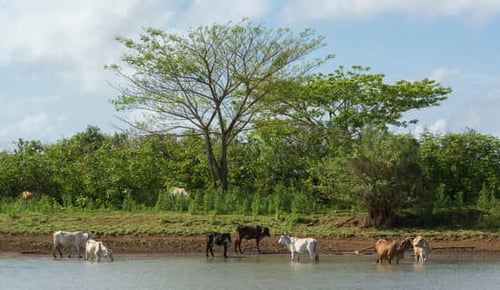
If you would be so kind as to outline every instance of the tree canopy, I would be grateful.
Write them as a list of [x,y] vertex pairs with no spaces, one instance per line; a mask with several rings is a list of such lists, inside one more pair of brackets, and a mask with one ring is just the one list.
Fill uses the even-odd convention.
[[148,28],[141,33],[139,41],[118,36],[118,40],[133,52],[124,56],[122,60],[127,66],[112,65],[107,66],[125,80],[126,84],[118,87],[121,94],[112,102],[118,110],[133,109],[145,112],[143,121],[130,123],[136,128],[152,132],[183,134],[187,131],[202,135],[205,141],[205,148],[214,182],[227,191],[228,183],[227,149],[236,136],[249,127],[254,117],[259,114],[266,103],[262,101],[271,93],[288,81],[303,75],[332,57],[328,55],[318,59],[307,59],[307,55],[324,45],[323,38],[315,35],[314,31],[308,29],[296,35],[288,28],[270,29],[243,19],[240,23],[234,24],[204,26],[193,29],[184,34],[167,33],[158,29]]

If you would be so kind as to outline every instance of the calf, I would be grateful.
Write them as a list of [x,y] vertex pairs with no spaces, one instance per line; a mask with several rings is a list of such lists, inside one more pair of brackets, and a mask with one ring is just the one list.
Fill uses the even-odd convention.
[[384,239],[379,239],[376,243],[374,247],[377,255],[377,263],[381,264],[383,260],[387,260],[390,265],[393,258],[397,259],[396,260],[396,264],[398,264],[400,259],[404,258],[404,252],[412,247],[412,243],[410,239],[406,239],[401,242],[395,241],[390,242]]
[[245,226],[239,225],[236,230],[235,253],[238,253],[238,249],[241,254],[243,253],[241,249],[241,243],[242,239],[250,240],[255,238],[258,252],[260,253],[260,247],[259,249],[260,240],[265,237],[271,237],[270,233],[269,228],[258,225],[254,227],[255,226]]
[[88,240],[86,244],[85,259],[88,260],[95,261],[99,262],[102,258],[106,257],[110,260],[108,261],[113,261],[113,257],[111,249],[109,249],[100,241],[96,241],[92,239]]
[[209,250],[212,257],[214,257],[213,248],[214,244],[220,246],[224,246],[224,258],[227,258],[227,249],[231,244],[231,237],[230,233],[229,233],[208,232],[206,236],[206,256],[209,257]]
[[412,242],[414,249],[415,258],[416,262],[420,262],[423,263],[427,261],[428,255],[430,248],[428,243],[423,237],[419,235],[419,236],[415,237]]

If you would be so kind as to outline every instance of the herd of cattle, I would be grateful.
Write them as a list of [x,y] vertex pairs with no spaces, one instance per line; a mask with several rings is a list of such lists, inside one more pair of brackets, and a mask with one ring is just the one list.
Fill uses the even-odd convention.
[[[93,240],[93,233],[58,231],[53,234],[53,255],[56,259],[56,249],[62,259],[63,255],[61,249],[66,248],[71,248],[68,257],[71,257],[74,249],[77,253],[79,258],[81,258],[80,249],[85,247],[85,260],[89,260],[98,262],[105,258],[113,262],[113,255],[112,250],[108,248],[100,241]],[[407,238],[400,241],[395,240],[391,241],[380,239],[376,242],[374,247],[377,257],[377,263],[382,263],[384,259],[390,264],[394,259],[397,264],[403,258],[405,251],[409,250],[413,248],[416,261],[422,263],[427,261],[430,248],[428,242],[419,235],[412,240]],[[308,253],[311,261],[318,261],[318,243],[316,239],[312,238],[300,238],[292,237],[286,234],[281,234],[277,244],[287,247],[291,254],[292,261],[299,261],[300,254]],[[255,239],[258,253],[260,253],[260,241],[266,237],[271,237],[269,228],[258,225],[256,226],[240,225],[236,228],[236,238],[234,244],[234,249],[235,253],[243,253],[241,246],[242,240],[248,240]],[[228,258],[227,250],[231,245],[231,234],[227,232],[222,233],[213,231],[206,233],[206,256],[209,257],[209,253],[214,258],[213,248],[215,245],[224,247],[223,257]]]

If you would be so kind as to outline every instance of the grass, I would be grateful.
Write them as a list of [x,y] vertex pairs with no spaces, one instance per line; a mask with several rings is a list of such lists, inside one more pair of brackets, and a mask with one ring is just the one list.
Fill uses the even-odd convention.
[[216,214],[200,215],[185,213],[149,211],[137,212],[109,211],[66,211],[50,213],[28,212],[14,213],[0,213],[0,233],[15,234],[48,234],[58,230],[74,231],[79,230],[92,232],[105,235],[139,234],[163,234],[198,235],[210,230],[225,232],[233,232],[237,224],[260,224],[269,227],[274,235],[284,232],[301,235],[321,236],[325,237],[332,236],[347,238],[357,236],[375,237],[382,236],[406,236],[409,232],[423,234],[428,237],[437,236],[464,237],[494,235],[499,233],[477,230],[435,229],[414,229],[402,228],[385,230],[365,229],[352,224],[346,225],[343,221],[350,220],[361,220],[362,217],[347,213],[317,214],[303,215],[283,214],[279,216],[273,215],[220,215]]

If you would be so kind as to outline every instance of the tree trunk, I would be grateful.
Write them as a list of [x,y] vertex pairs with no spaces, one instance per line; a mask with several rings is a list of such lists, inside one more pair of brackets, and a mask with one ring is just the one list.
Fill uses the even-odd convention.
[[227,153],[227,145],[223,144],[221,149],[220,156],[219,177],[222,190],[225,194],[228,190],[228,174]]
[[390,228],[393,224],[393,213],[390,207],[384,206],[386,207],[373,207],[370,209],[365,221],[365,227],[386,228]]
[[217,186],[217,182],[219,179],[219,167],[215,158],[215,155],[213,151],[213,148],[210,137],[208,132],[204,132],[205,144],[206,153],[209,164],[210,173],[213,183],[214,188],[218,187]]
[[209,135],[207,131],[205,134],[206,152],[210,167],[210,171],[213,182],[214,188],[220,186],[223,192],[227,192],[229,186],[228,177],[228,168],[227,157],[228,145],[224,138],[222,138],[220,155],[219,156],[219,160],[216,159],[216,155],[213,148],[212,141]]

